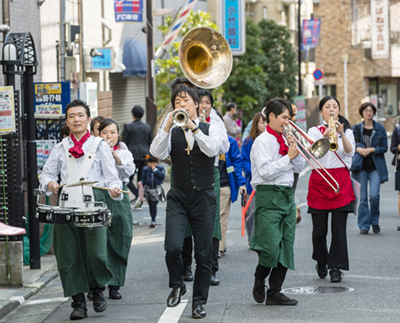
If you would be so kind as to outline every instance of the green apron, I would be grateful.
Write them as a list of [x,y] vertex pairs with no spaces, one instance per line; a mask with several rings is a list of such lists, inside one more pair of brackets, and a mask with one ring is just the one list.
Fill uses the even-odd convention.
[[288,186],[274,185],[258,185],[255,204],[255,219],[254,234],[250,245],[251,249],[257,252],[259,256],[259,264],[265,267],[275,268],[280,263],[285,267],[294,270],[294,256],[293,247],[295,238],[296,218],[296,209],[294,201],[294,193],[292,188]]
[[[64,224],[54,224],[54,228],[53,245],[65,297],[76,295],[77,293],[89,292],[90,288],[103,287],[111,280],[112,274],[107,265],[107,227],[97,227],[92,229],[86,228],[78,228],[71,222]],[[105,195],[103,190],[97,189],[93,189],[95,201],[105,201]]]
[[[112,273],[113,277],[108,283],[109,285],[116,286],[124,286],[129,254],[132,242],[133,230],[133,215],[128,194],[123,193],[124,196],[122,201],[116,201],[111,198],[107,192],[106,195],[106,204],[113,214],[110,227],[107,227],[107,248],[108,266]],[[127,190],[125,183],[123,184],[123,190]]]
[[[220,176],[219,172],[218,167],[214,166],[214,178],[215,180],[214,189],[216,197],[216,214],[214,227],[213,238],[215,238],[221,241],[222,239],[221,235],[220,216]],[[192,233],[190,223],[187,229],[185,238],[191,237]]]

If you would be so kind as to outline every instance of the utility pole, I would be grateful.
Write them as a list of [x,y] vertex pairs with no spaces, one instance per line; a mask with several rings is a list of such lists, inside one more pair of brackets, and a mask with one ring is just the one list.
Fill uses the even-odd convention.
[[80,27],[79,47],[80,69],[80,82],[84,82],[85,80],[85,69],[84,58],[84,54],[83,43],[84,45],[83,37],[84,33],[83,22],[83,0],[78,0],[78,23]]
[[154,102],[154,58],[153,35],[153,19],[152,0],[146,0],[146,13],[147,19],[146,23],[147,45],[147,89],[146,106],[146,110],[147,122],[153,130],[156,123],[157,115],[157,108]]
[[60,52],[60,80],[61,82],[65,81],[65,22],[66,0],[60,0]]
[[298,14],[297,18],[298,22],[298,95],[302,95],[302,88],[301,69],[301,46],[302,36],[302,32],[301,27],[302,29],[301,22],[301,0],[298,0]]

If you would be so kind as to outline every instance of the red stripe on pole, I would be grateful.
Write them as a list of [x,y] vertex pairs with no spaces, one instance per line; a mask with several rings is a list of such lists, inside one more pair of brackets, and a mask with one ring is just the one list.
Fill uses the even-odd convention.
[[180,18],[187,14],[189,11],[190,13],[191,8],[188,9],[182,13],[179,17]]
[[173,36],[172,36],[167,40],[163,43],[163,46],[168,44],[168,43],[172,41],[175,35]]

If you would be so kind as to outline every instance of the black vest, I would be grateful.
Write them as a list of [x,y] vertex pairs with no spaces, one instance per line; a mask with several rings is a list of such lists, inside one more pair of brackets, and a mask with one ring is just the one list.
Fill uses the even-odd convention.
[[[213,184],[214,184],[214,165],[215,157],[207,157],[200,149],[195,139],[193,148],[189,156],[185,150],[187,147],[187,142],[183,129],[176,127],[172,129],[171,136],[171,152],[170,154],[173,166],[172,168],[173,176],[173,185],[180,188],[190,191],[195,188],[197,190],[201,190]],[[209,124],[200,122],[199,127],[202,132],[207,135],[209,134]],[[194,136],[189,129],[187,136]]]

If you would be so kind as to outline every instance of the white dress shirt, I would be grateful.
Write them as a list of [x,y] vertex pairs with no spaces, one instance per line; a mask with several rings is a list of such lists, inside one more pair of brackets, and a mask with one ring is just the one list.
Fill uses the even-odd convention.
[[129,177],[134,174],[136,167],[134,163],[134,161],[132,153],[128,150],[121,147],[120,149],[114,150],[121,160],[121,165],[119,165],[115,164],[118,172],[118,175],[121,181],[125,183],[129,183]]
[[300,154],[291,161],[288,155],[282,156],[279,152],[280,145],[277,141],[277,138],[266,131],[257,137],[253,145],[250,153],[252,177],[251,184],[255,191],[258,185],[275,185],[292,186],[294,179],[294,172],[299,173],[304,167],[305,159]]
[[[224,137],[221,133],[221,127],[215,126],[217,125],[210,124],[209,130],[209,134],[205,135],[201,130],[194,134],[190,130],[186,132],[186,138],[188,139],[190,148],[193,149],[194,141],[195,139],[199,146],[200,150],[207,156],[211,158],[217,156],[220,150],[223,143]],[[170,132],[165,132],[164,127],[160,128],[150,147],[150,153],[155,157],[162,160],[166,159],[170,155],[171,149],[171,136],[172,130],[177,126],[173,125],[170,130]],[[194,122],[198,125],[200,121],[199,121],[198,117]],[[180,130],[183,132],[185,130]]]
[[[352,129],[348,129],[344,132],[347,138],[351,144],[353,148],[350,153],[345,153],[341,136],[338,134],[338,148],[336,152],[340,157],[349,169],[350,169],[352,161],[352,157],[355,152],[355,141]],[[338,159],[334,152],[329,151],[323,158],[318,159],[318,162],[325,168],[340,168],[344,167],[343,163]],[[316,127],[311,127],[308,132],[309,137],[315,141],[323,137],[322,132]],[[318,168],[320,168],[315,162],[311,160],[312,163]],[[313,169],[311,165],[310,167],[311,171]]]
[[[217,126],[220,127],[220,134],[217,135],[222,137],[222,143],[221,148],[219,152],[219,154],[224,154],[228,152],[230,147],[230,145],[224,121],[218,116],[214,109],[215,108],[211,108],[210,115],[209,114],[210,120],[209,124],[212,124]],[[217,155],[215,159],[214,166],[218,167],[219,163],[219,155]]]
[[[111,153],[110,148],[103,140],[99,145],[96,151],[96,158],[85,180],[90,181],[98,181],[95,185],[104,187],[113,188],[117,187],[122,189],[122,184],[115,166],[115,161]],[[62,142],[59,142],[53,149],[48,159],[43,168],[43,170],[39,177],[41,188],[46,190],[50,181],[58,182],[58,176],[60,173],[61,179],[61,185],[67,182],[68,177],[69,177],[64,148]],[[82,147],[84,153],[89,152],[95,137],[91,136],[85,141]],[[76,159],[78,169],[84,160],[84,156]],[[71,148],[75,145],[69,136],[68,139],[68,143]],[[123,198],[123,194],[122,194],[114,200],[120,200]]]

